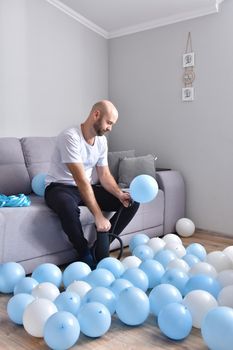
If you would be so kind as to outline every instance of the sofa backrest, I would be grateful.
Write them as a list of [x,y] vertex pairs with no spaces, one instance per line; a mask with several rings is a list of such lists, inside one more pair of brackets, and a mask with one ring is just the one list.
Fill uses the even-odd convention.
[[12,137],[4,137],[0,139],[0,193],[7,195],[17,194],[20,193],[29,194],[31,191],[30,180],[29,175],[27,169],[25,165],[24,158],[21,146],[19,139]]
[[27,169],[29,174],[30,180],[32,180],[34,176],[40,173],[48,173],[49,165],[52,153],[55,146],[56,137],[25,137],[20,140],[21,142],[22,148]]

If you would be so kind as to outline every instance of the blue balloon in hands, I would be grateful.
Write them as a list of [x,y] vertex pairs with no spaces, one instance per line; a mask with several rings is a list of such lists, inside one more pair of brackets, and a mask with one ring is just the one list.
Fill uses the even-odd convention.
[[151,201],[157,196],[158,190],[158,185],[156,181],[152,176],[148,175],[139,175],[134,178],[130,184],[130,194],[133,200],[139,203],[146,203]]

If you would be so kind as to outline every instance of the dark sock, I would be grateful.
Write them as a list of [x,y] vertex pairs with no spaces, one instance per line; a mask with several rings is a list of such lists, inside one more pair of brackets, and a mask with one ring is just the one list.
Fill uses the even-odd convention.
[[96,264],[97,264],[89,248],[85,251],[85,252],[80,258],[80,260],[88,265],[89,265],[92,270],[96,268]]

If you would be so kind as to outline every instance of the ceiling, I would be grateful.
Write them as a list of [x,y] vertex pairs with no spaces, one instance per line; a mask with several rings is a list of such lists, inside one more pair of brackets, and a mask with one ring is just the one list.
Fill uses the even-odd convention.
[[218,12],[219,6],[224,0],[46,0],[50,3],[77,20],[107,38],[111,38],[128,34],[169,24]]

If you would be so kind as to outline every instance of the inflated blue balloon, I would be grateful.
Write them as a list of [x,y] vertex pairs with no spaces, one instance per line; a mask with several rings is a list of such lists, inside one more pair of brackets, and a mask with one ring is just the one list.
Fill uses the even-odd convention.
[[129,245],[129,249],[131,253],[132,253],[136,246],[140,245],[145,244],[149,241],[149,237],[145,234],[141,233],[138,233],[134,235],[130,240]]
[[139,203],[146,203],[151,201],[157,196],[158,190],[158,185],[156,181],[152,176],[148,175],[139,175],[134,178],[130,184],[129,191],[130,189],[130,194],[133,200]]
[[77,316],[80,326],[80,328],[81,332],[87,336],[92,337],[99,337],[105,334],[109,329],[111,325],[111,316],[109,310],[102,304],[98,302],[89,302],[91,303],[87,303],[83,304],[78,312]]
[[149,285],[149,281],[147,276],[145,272],[142,270],[138,268],[134,267],[127,269],[122,276],[122,278],[129,280],[135,287],[137,287],[145,292],[147,291]]
[[153,259],[154,255],[154,250],[153,252],[152,248],[145,244],[142,244],[135,247],[132,254],[135,256],[136,256],[142,261],[144,261],[148,259]]
[[219,282],[215,279],[209,276],[202,274],[196,274],[198,275],[191,276],[187,282],[185,286],[184,291],[185,295],[191,291],[194,290],[198,289],[207,291],[208,292],[214,296],[217,299],[219,293],[221,289],[221,286]]
[[80,261],[69,264],[67,267],[66,267],[63,273],[63,282],[66,288],[67,287],[71,284],[71,283],[75,281],[84,280],[88,275],[91,271],[90,267],[85,263]]
[[144,261],[139,265],[139,269],[140,269],[145,272],[148,278],[149,283],[148,288],[153,288],[159,284],[161,283],[161,279],[163,275],[165,272],[165,270],[162,264],[157,261],[152,259],[147,259],[149,260]]
[[202,245],[198,243],[193,243],[189,245],[186,249],[186,253],[188,254],[192,254],[196,256],[201,260],[199,261],[204,261],[206,257],[207,253],[206,250],[203,245]]
[[119,278],[112,282],[112,283],[109,288],[116,296],[117,299],[118,297],[123,290],[129,287],[131,287],[134,285],[131,282],[126,279],[122,278]]
[[77,319],[73,314],[66,311],[58,311],[49,317],[44,326],[44,339],[47,345],[52,349],[61,350],[65,350],[71,348],[77,341],[79,337],[80,333],[80,328],[79,323]]
[[154,259],[162,264],[165,269],[166,269],[170,261],[177,258],[176,254],[172,251],[168,249],[161,249],[156,255],[155,253]]
[[161,284],[153,288],[149,295],[150,309],[150,310],[154,315],[158,316],[160,311],[167,305],[171,303],[181,303],[182,301],[182,296],[180,292],[175,286],[168,284]]
[[168,269],[164,274],[161,279],[161,283],[170,284],[174,286],[179,290],[182,295],[184,295],[185,291],[185,287],[187,282],[189,279],[189,278],[188,274],[178,269],[174,268],[175,269]]
[[54,301],[54,303],[59,311],[66,311],[71,313],[76,316],[77,313],[81,303],[81,299],[79,295],[77,293],[65,291],[61,293],[60,293]]
[[15,285],[14,290],[14,295],[21,293],[24,293],[31,294],[32,289],[37,285],[38,285],[38,281],[31,277],[24,277]]
[[103,268],[108,270],[113,274],[115,278],[120,278],[123,273],[125,269],[122,263],[117,259],[113,257],[107,257],[103,259],[97,264],[97,269],[99,268]]
[[111,284],[115,279],[114,275],[109,270],[102,268],[98,268],[98,269],[91,271],[91,272],[85,279],[85,281],[91,285],[92,287],[96,286],[100,286],[107,287],[111,285]]
[[113,292],[113,291],[108,288],[98,286],[100,287],[95,287],[88,291],[85,295],[81,303],[98,302],[106,306],[108,309],[111,315],[113,315],[115,311],[116,307],[116,296]]
[[183,260],[188,264],[190,268],[196,264],[196,263],[200,262],[200,259],[195,255],[189,253],[182,257]]
[[149,314],[150,308],[148,297],[145,292],[140,289],[136,287],[130,287],[123,290],[120,294],[116,304],[116,311],[117,315],[122,322],[128,325],[133,326],[139,325],[143,323],[147,318]]
[[47,282],[49,282],[55,285],[59,288],[61,286],[62,280],[62,273],[59,267],[54,264],[50,263],[44,263],[36,267],[32,273],[32,277],[40,283]]
[[32,180],[31,185],[33,191],[36,195],[41,196],[43,197],[45,192],[45,179],[47,175],[48,174],[40,173],[36,175],[35,175]]
[[158,325],[162,333],[163,333],[168,337],[174,340],[181,340],[187,337],[190,333],[192,329],[192,317],[190,311],[183,305],[179,303],[170,303],[163,308],[159,313],[158,318]]
[[201,333],[204,341],[208,348],[212,350],[232,350],[233,338],[233,309],[229,307],[217,307],[209,311],[204,318],[201,325]]
[[21,325],[23,324],[23,314],[25,310],[26,307],[35,299],[32,295],[24,293],[20,293],[16,295],[15,295],[8,301],[7,308],[7,313],[10,319],[15,323]]
[[3,293],[11,293],[13,292],[16,285],[21,279],[25,277],[25,271],[23,267],[19,263],[13,262],[8,262],[6,263],[0,264],[0,292]]

